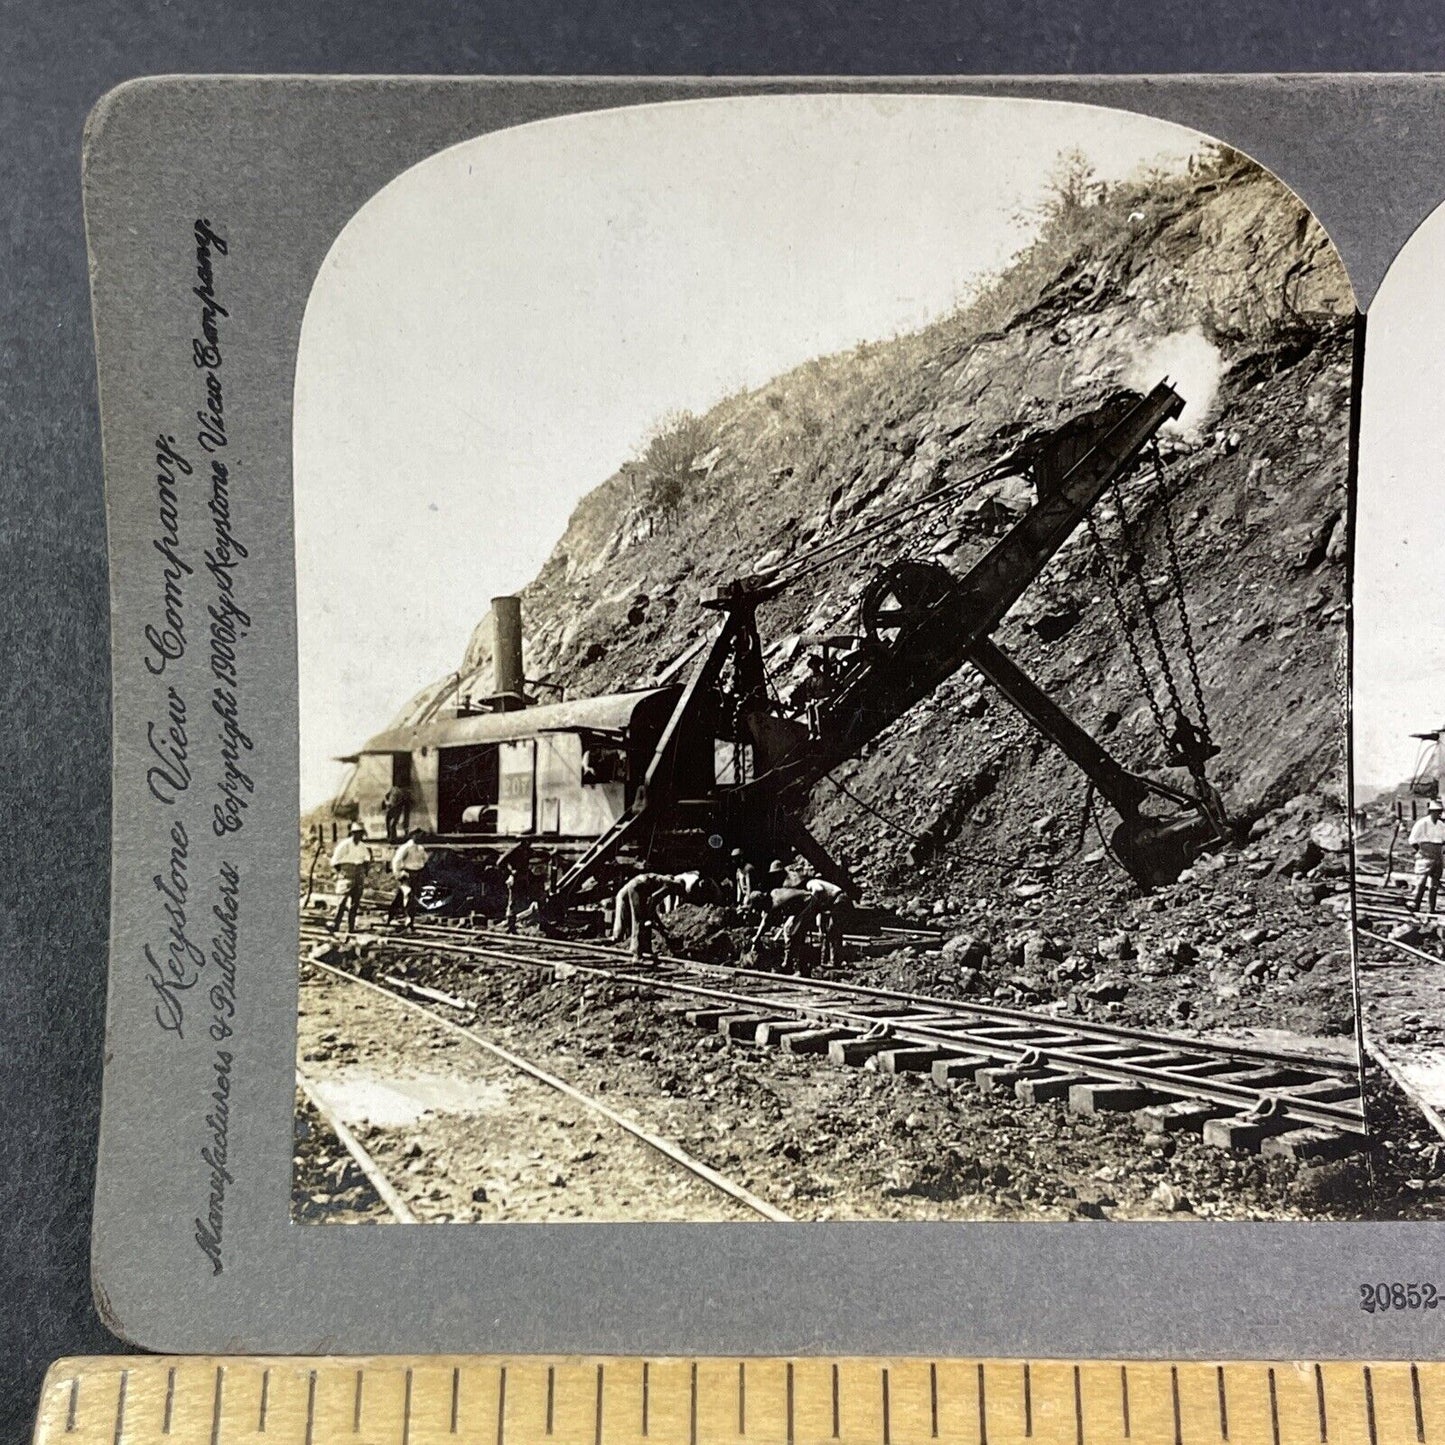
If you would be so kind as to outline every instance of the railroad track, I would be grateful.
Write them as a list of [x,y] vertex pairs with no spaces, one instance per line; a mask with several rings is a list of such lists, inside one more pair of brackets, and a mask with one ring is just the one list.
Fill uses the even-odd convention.
[[1390,932],[1402,925],[1424,928],[1445,924],[1445,911],[1412,913],[1406,905],[1411,893],[1410,883],[1400,887],[1387,886],[1383,875],[1357,873],[1355,881],[1354,911],[1356,925],[1364,936],[1394,947],[1402,952],[1439,962],[1445,955],[1437,941],[1434,952],[1424,950],[1407,940],[1397,940],[1389,936]]
[[[1011,1093],[1028,1104],[1060,1099],[1077,1113],[1131,1112],[1151,1131],[1197,1130],[1212,1145],[1297,1157],[1336,1156],[1360,1147],[1368,1136],[1356,1061],[1213,1042],[1001,1006],[678,958],[647,964],[604,944],[495,933],[480,936],[434,925],[384,938],[387,945],[411,952],[447,954],[453,962],[569,973],[639,988],[666,999],[693,1024],[747,1044],[895,1073],[926,1073],[937,1083]],[[331,936],[303,924],[302,941],[331,941]]]
[[[454,1003],[435,990],[417,989],[425,1002],[408,996],[409,985],[398,979],[378,983],[316,959],[307,959],[306,965],[322,974],[383,997],[427,1019],[513,1069],[541,1083],[644,1144],[678,1168],[757,1216],[776,1222],[787,1222],[791,1217],[691,1155],[675,1143],[656,1134],[555,1075],[440,1012],[437,1003]],[[322,1097],[315,1080],[298,1070],[297,1086],[322,1117],[395,1220],[410,1223],[417,1219],[404,1199],[404,1192]]]

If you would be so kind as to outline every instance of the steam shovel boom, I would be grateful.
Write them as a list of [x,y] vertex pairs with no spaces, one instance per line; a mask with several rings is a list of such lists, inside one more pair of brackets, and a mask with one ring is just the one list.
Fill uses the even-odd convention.
[[[1218,796],[1200,780],[1200,797],[1140,777],[1123,767],[991,641],[991,633],[1105,494],[1134,468],[1161,428],[1184,411],[1184,399],[1163,381],[1148,395],[1118,390],[1097,407],[1019,448],[992,470],[994,475],[1027,474],[1035,484],[1035,505],[961,578],[939,563],[903,559],[880,570],[861,596],[862,640],[829,678],[825,694],[807,707],[807,721],[788,716],[768,688],[756,620],[757,606],[842,554],[872,529],[897,531],[897,519],[882,518],[773,572],[734,581],[703,602],[723,614],[720,626],[664,729],[630,809],[559,881],[552,902],[561,906],[627,846],[640,845],[645,855],[695,817],[705,819],[713,846],[741,846],[751,857],[770,856],[795,833],[811,787],[844,760],[856,756],[896,720],[966,664],[974,664],[1027,719],[1077,764],[1122,819],[1113,840],[1120,861],[1144,889],[1176,876],[1196,850],[1228,835]],[[1140,806],[1153,794],[1186,812],[1166,820],[1145,815]],[[710,766],[719,744],[732,748],[733,777],[721,780]],[[710,761],[705,787],[685,762],[704,753]]]

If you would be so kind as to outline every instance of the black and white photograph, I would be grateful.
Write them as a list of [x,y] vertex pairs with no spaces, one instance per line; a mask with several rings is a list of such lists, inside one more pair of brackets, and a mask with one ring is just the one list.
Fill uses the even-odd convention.
[[1438,1200],[1444,1190],[1439,1159],[1445,1147],[1445,900],[1440,897],[1445,828],[1445,629],[1440,620],[1445,588],[1439,571],[1445,532],[1437,503],[1441,466],[1437,402],[1445,373],[1440,337],[1445,314],[1437,282],[1445,252],[1445,214],[1435,211],[1396,256],[1371,308],[1362,401],[1358,522],[1354,581],[1353,762],[1356,839],[1356,936],[1365,1056],[1434,1127],[1415,1155],[1417,1181]]
[[[818,93],[641,105],[523,125],[440,150],[371,196],[334,240],[301,321],[293,420],[300,710],[299,997],[292,1217],[297,1223],[880,1220],[1279,1220],[1431,1217],[1445,1204],[1440,1137],[1400,1061],[1363,1052],[1352,944],[1352,804],[1348,765],[1351,437],[1360,324],[1341,257],[1303,200],[1226,142],[1125,111],[1043,101]],[[1387,936],[1436,952],[1445,927],[1411,908],[1405,818],[1440,816],[1386,749],[1365,814],[1396,841],[1378,884]],[[1418,678],[1430,673],[1432,592],[1422,582],[1393,603]],[[1438,689],[1413,694],[1409,733],[1442,728]],[[1401,1010],[1440,1018],[1438,992]]]

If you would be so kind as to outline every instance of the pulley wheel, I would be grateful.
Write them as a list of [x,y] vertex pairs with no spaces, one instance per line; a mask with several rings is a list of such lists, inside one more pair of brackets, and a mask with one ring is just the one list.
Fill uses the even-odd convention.
[[872,642],[890,647],[928,617],[935,606],[956,587],[956,579],[940,564],[909,560],[894,563],[880,571],[865,589],[860,604],[860,618],[864,635]]

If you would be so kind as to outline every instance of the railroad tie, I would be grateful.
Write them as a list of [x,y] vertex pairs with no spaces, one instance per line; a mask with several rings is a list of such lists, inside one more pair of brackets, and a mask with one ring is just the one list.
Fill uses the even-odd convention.
[[1187,1131],[1201,1132],[1207,1121],[1233,1113],[1233,1106],[1209,1101],[1177,1100],[1171,1102],[1148,1104],[1135,1113],[1136,1122],[1148,1134],[1164,1134]]
[[1314,1160],[1326,1161],[1338,1159],[1358,1150],[1364,1142],[1363,1137],[1327,1128],[1310,1127],[1293,1129],[1262,1139],[1258,1150],[1262,1156],[1290,1158],[1297,1161]]
[[1204,1143],[1212,1147],[1241,1150],[1253,1153],[1260,1152],[1262,1144],[1271,1137],[1298,1129],[1298,1122],[1283,1114],[1263,1115],[1252,1113],[1246,1113],[1212,1119],[1203,1124],[1202,1135]]
[[817,1026],[804,1019],[795,1018],[769,1020],[759,1023],[755,1029],[754,1042],[766,1046],[781,1046],[789,1036],[815,1030]]
[[1014,1093],[1023,1103],[1040,1104],[1059,1099],[1069,1099],[1074,1088],[1098,1082],[1087,1075],[1073,1070],[1068,1070],[1021,1078],[1014,1084]]
[[1357,1082],[1341,1077],[1325,1077],[1320,1079],[1291,1087],[1288,1092],[1290,1098],[1319,1103],[1338,1103],[1348,1101],[1359,1102],[1359,1087]]
[[827,1053],[831,1062],[855,1067],[863,1065],[877,1054],[898,1048],[898,1041],[885,1037],[869,1039],[855,1036],[851,1038],[836,1038],[827,1045]]
[[978,1070],[987,1066],[989,1060],[983,1055],[963,1055],[939,1060],[934,1063],[930,1071],[932,1081],[937,1085],[945,1087],[957,1084],[975,1084]]
[[1068,1091],[1068,1112],[1081,1115],[1093,1115],[1108,1112],[1135,1112],[1151,1104],[1163,1102],[1169,1095],[1144,1086],[1122,1082],[1077,1083]]
[[719,1007],[718,1006],[685,1010],[684,1016],[690,1024],[707,1031],[717,1031],[721,1020],[735,1016],[737,1012],[736,1007]]
[[716,1026],[717,1032],[733,1041],[751,1043],[756,1043],[759,1029],[764,1026],[780,1024],[784,1021],[777,1016],[753,1013],[732,1013],[719,1019]]
[[794,1054],[815,1054],[826,1053],[834,1042],[858,1038],[858,1030],[833,1027],[813,1027],[802,1031],[787,1034],[782,1038],[781,1047],[784,1052]]
[[1040,1068],[1023,1068],[1013,1064],[1005,1065],[989,1064],[975,1070],[974,1081],[981,1094],[1006,1093],[1016,1094],[1016,1088],[1019,1082],[1029,1077],[1047,1077],[1047,1071]]
[[936,1063],[959,1059],[959,1055],[954,1051],[924,1046],[906,1046],[883,1049],[866,1062],[865,1066],[890,1074],[913,1073],[931,1073]]

